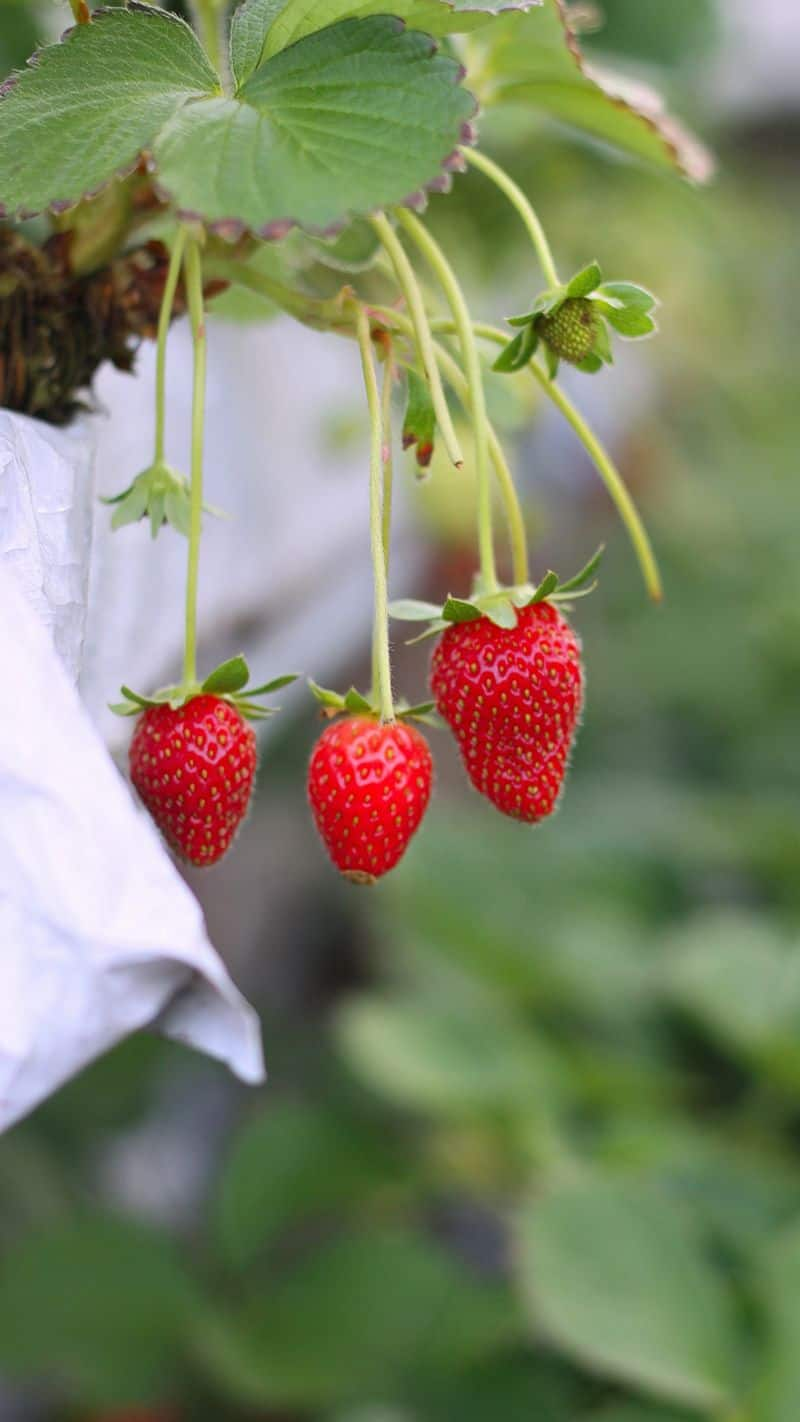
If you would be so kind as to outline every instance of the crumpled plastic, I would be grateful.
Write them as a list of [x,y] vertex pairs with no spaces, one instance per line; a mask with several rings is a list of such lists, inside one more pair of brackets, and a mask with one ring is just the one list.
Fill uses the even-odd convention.
[[82,705],[75,688],[86,610],[91,514],[91,436],[86,430],[56,431],[24,417],[0,412],[0,845],[0,1130],[6,1129],[82,1067],[132,1031],[149,1026],[223,1060],[246,1082],[259,1082],[264,1076],[259,1019],[238,991],[207,937],[200,907],[181,878],[144,811],[138,807]]

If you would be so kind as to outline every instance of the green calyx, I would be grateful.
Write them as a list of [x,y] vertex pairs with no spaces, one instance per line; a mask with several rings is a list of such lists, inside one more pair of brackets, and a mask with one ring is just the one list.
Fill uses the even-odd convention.
[[276,713],[280,708],[263,706],[255,698],[269,695],[297,680],[297,674],[282,675],[262,685],[248,686],[250,671],[244,656],[238,655],[218,665],[201,683],[184,684],[162,688],[151,696],[144,696],[123,685],[121,689],[124,700],[109,707],[114,713],[123,716],[134,716],[149,708],[167,704],[175,711],[200,695],[214,695],[236,707],[245,718],[251,720],[263,720]]
[[573,276],[567,284],[547,289],[538,296],[528,312],[509,318],[509,325],[520,328],[493,364],[496,371],[508,373],[524,368],[542,344],[551,379],[557,374],[559,361],[564,359],[586,373],[596,373],[606,364],[614,364],[609,326],[625,339],[637,339],[654,333],[658,328],[652,314],[657,299],[643,287],[627,282],[603,282],[598,262],[592,262]]
[[[156,537],[166,523],[187,538],[190,532],[190,486],[187,479],[164,461],[157,460],[136,477],[128,487],[116,495],[102,499],[103,503],[115,506],[111,524],[113,530],[149,518],[152,537]],[[204,511],[218,517],[224,516],[222,511],[204,503]]]
[[[366,697],[353,686],[344,694],[322,687],[309,678],[308,683],[310,691],[320,706],[323,716],[331,719],[339,714],[361,715],[374,718],[377,722],[381,720],[380,708],[375,701]],[[419,721],[429,725],[438,725],[437,718],[433,715],[434,703],[428,702],[411,705],[402,699],[394,702],[394,719]]]
[[487,618],[497,627],[509,630],[516,627],[518,610],[546,601],[568,605],[574,600],[589,594],[597,587],[596,573],[605,551],[602,544],[592,557],[578,573],[563,582],[553,570],[548,571],[537,585],[526,583],[487,592],[478,585],[468,599],[448,595],[443,605],[408,599],[396,601],[389,605],[389,615],[397,620],[428,623],[426,629],[408,642],[409,646],[437,634],[456,624]]

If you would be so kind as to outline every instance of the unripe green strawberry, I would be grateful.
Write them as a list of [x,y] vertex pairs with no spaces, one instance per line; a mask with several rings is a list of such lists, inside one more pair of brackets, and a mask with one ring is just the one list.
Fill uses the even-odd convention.
[[591,301],[585,298],[570,298],[552,315],[538,317],[536,329],[539,335],[555,355],[573,364],[579,365],[593,350],[598,331],[599,317]]

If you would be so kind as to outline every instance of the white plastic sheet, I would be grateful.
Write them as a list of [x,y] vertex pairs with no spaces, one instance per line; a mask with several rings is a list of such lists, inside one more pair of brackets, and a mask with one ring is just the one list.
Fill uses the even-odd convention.
[[91,492],[91,445],[85,431],[61,432],[4,412],[0,416],[0,846],[0,1130],[5,1129],[91,1060],[134,1030],[149,1025],[222,1059],[247,1082],[264,1079],[260,1032],[257,1015],[237,991],[207,938],[200,908],[171,861],[148,817],[139,809],[89,719],[74,688],[86,611]]

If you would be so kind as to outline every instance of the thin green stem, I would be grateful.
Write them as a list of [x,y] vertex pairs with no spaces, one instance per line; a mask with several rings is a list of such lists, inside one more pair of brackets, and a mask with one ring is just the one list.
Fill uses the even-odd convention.
[[451,310],[459,339],[468,385],[474,435],[478,494],[478,533],[481,576],[485,591],[491,593],[498,587],[493,541],[491,489],[490,485],[486,403],[480,361],[470,315],[462,289],[441,247],[413,214],[403,209],[397,209],[397,219],[424,257],[439,281]]
[[[504,506],[511,550],[513,580],[515,585],[527,583],[529,579],[529,570],[526,527],[516,487],[499,439],[491,423],[487,420],[488,447]],[[434,346],[437,359],[444,376],[467,411],[471,409],[471,394],[469,384],[452,355],[439,343],[435,341]]]
[[356,309],[356,327],[370,422],[370,537],[374,586],[373,654],[376,682],[373,692],[377,695],[381,720],[387,722],[394,721],[388,627],[388,596],[385,553],[384,549],[382,495],[384,434],[380,396],[374,362],[369,319],[365,309],[360,303]]
[[528,232],[549,287],[558,287],[560,283],[551,249],[542,225],[531,203],[522,190],[501,167],[483,153],[468,147],[463,147],[460,151],[465,160],[481,171],[501,190],[518,212]]
[[187,231],[180,225],[173,245],[160,310],[157,339],[156,362],[155,429],[154,464],[163,464],[165,452],[166,365],[166,348],[175,295],[182,265]]
[[382,491],[382,537],[384,552],[384,562],[387,579],[389,574],[391,529],[393,496],[393,460],[391,408],[393,386],[395,375],[395,364],[391,338],[387,337],[388,347],[384,360],[381,391],[382,449],[383,482]]
[[[512,560],[512,573],[515,584],[528,583],[529,571],[526,526],[516,487],[499,439],[491,423],[487,419],[487,429],[489,454],[494,467],[508,529]],[[457,362],[446,348],[434,340],[433,349],[439,368],[467,413],[471,414],[469,385]],[[411,324],[407,317],[391,308],[370,305],[370,312],[402,334],[409,336],[413,335]],[[432,329],[454,334],[455,322],[443,318],[431,322]],[[477,323],[474,327],[476,334],[483,334]]]
[[203,498],[203,456],[206,376],[206,336],[203,294],[202,261],[199,243],[193,238],[187,242],[185,264],[187,294],[193,337],[193,389],[191,443],[191,485],[189,546],[187,572],[183,685],[187,690],[197,684],[197,597]]
[[201,41],[214,68],[220,73],[223,65],[223,42],[222,19],[223,8],[217,0],[191,0],[191,7]]
[[629,492],[607,451],[563,390],[532,360],[529,368],[543,390],[567,420],[591,457],[628,532],[638,559],[648,593],[653,601],[660,602],[664,596],[659,570],[649,537]]
[[[631,496],[609,454],[570,399],[533,359],[529,364],[529,369],[550,400],[554,403],[567,420],[591,457],[628,532],[639,562],[646,588],[652,600],[658,602],[663,599],[663,589],[658,567],[649,537]],[[486,323],[474,323],[473,329],[476,335],[500,346],[507,345],[507,333]],[[455,323],[437,319],[432,323],[433,329],[444,334],[453,334]]]
[[385,215],[381,213],[369,219],[391,261],[399,287],[405,299],[412,324],[418,357],[429,386],[436,419],[448,454],[454,465],[460,468],[463,464],[463,457],[450,415],[432,348],[432,337],[422,295],[410,262],[395,232]]

